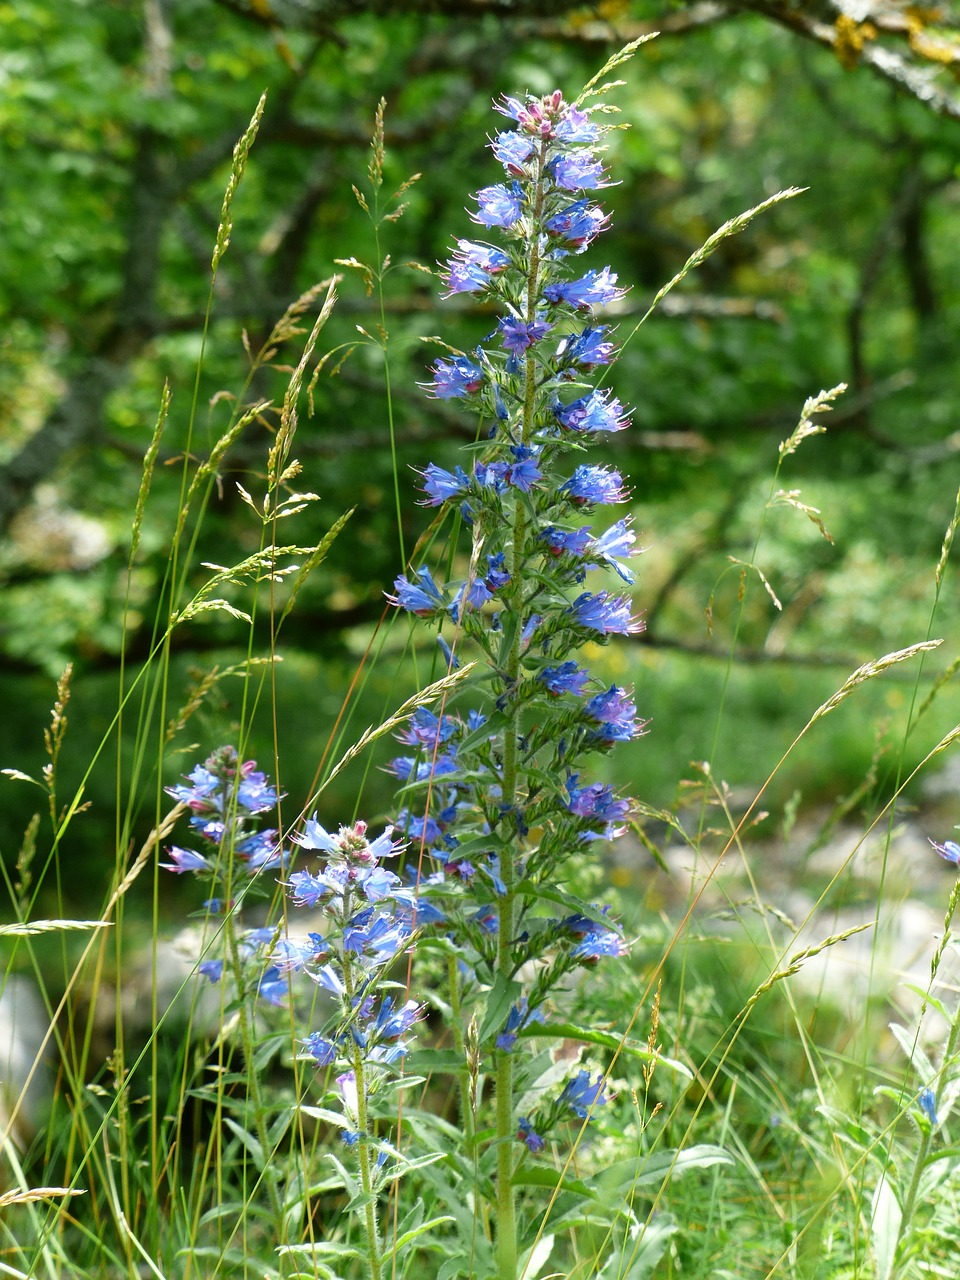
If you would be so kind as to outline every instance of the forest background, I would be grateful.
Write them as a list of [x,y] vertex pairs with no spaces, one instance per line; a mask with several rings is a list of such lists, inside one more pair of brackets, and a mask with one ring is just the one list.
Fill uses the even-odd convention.
[[[220,266],[199,391],[199,455],[220,436],[254,351],[295,296],[337,271],[345,276],[322,345],[356,349],[327,365],[297,439],[304,486],[323,497],[300,516],[299,541],[316,543],[350,506],[357,509],[284,624],[274,706],[264,706],[249,748],[294,798],[306,795],[389,590],[430,516],[415,505],[415,465],[454,465],[474,426],[418,388],[437,349],[420,341],[431,334],[469,350],[493,324],[466,298],[443,300],[428,273],[469,230],[464,194],[497,178],[483,140],[496,96],[580,86],[612,50],[644,33],[661,32],[627,68],[608,165],[620,183],[605,194],[616,230],[605,251],[630,292],[614,318],[625,338],[659,289],[719,224],[789,185],[809,188],[720,245],[627,345],[615,385],[635,424],[604,448],[634,486],[633,512],[645,551],[636,599],[647,630],[604,651],[600,668],[614,681],[633,684],[652,733],[618,752],[609,778],[653,806],[671,806],[697,760],[750,799],[808,717],[861,662],[925,639],[935,564],[955,506],[960,432],[955,354],[960,323],[960,33],[948,6],[716,3],[447,0],[418,4],[324,0],[20,0],[0,5],[0,681],[0,764],[39,776],[57,677],[74,663],[69,739],[59,764],[62,794],[78,784],[115,714],[120,666],[146,657],[173,526],[218,216],[232,149],[265,88],[267,111],[236,202],[230,251]],[[772,814],[856,795],[871,809],[893,789],[885,749],[902,735],[913,671],[862,688],[803,744],[765,799]],[[175,633],[172,706],[217,669],[166,782],[236,732],[241,681],[223,673],[246,657],[229,617],[208,613]],[[255,492],[273,427],[267,416],[249,425],[224,470],[196,552],[196,582],[256,549],[259,531],[235,483]],[[395,264],[385,281],[389,405],[381,345],[362,341],[382,319],[361,271],[336,261],[374,259],[372,225],[350,189],[366,172],[374,112],[385,97],[388,185],[419,173],[402,220],[382,226],[380,248]],[[78,912],[99,901],[112,859],[116,760],[104,758],[84,781],[89,810],[72,829],[68,854]],[[399,633],[338,728],[348,743],[416,687]],[[333,823],[354,812],[360,790],[372,821],[389,806],[388,745],[341,773],[322,798],[320,819]],[[125,638],[122,623],[132,512],[165,378],[173,396],[135,571]],[[843,381],[850,389],[777,481],[788,496],[767,510],[779,443],[789,436],[806,397]],[[33,789],[4,780],[0,850],[11,867],[37,800]],[[960,718],[960,697],[947,686],[907,746],[916,761]],[[959,604],[948,590],[936,616],[944,654],[924,667],[927,684],[952,672]],[[248,398],[282,397],[284,373],[259,371]],[[756,562],[770,585],[740,571],[764,522]],[[715,741],[716,709],[724,689],[727,709]]]

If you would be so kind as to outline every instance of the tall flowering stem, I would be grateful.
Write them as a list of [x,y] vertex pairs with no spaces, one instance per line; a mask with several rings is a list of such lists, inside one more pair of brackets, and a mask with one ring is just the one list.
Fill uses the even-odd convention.
[[595,323],[594,311],[624,295],[609,267],[577,275],[577,259],[608,225],[591,194],[608,184],[599,151],[605,131],[594,111],[567,102],[559,91],[542,98],[504,99],[496,108],[511,124],[490,143],[507,179],[478,191],[475,221],[501,243],[461,239],[443,274],[450,294],[468,293],[501,306],[498,327],[471,353],[452,350],[433,364],[429,395],[461,401],[494,424],[467,469],[446,470],[431,463],[421,472],[425,505],[459,511],[473,540],[464,578],[439,584],[425,564],[396,579],[390,602],[438,627],[438,640],[451,667],[465,644],[480,649],[479,676],[470,687],[484,704],[462,714],[416,716],[402,740],[417,751],[392,763],[405,800],[396,824],[436,861],[423,891],[443,894],[448,925],[488,1037],[478,1051],[496,1059],[497,1249],[500,1280],[515,1280],[519,1237],[513,1186],[517,1160],[544,1148],[546,1131],[571,1112],[584,1119],[605,1101],[603,1084],[581,1071],[556,1098],[517,1120],[514,1095],[525,1083],[525,1066],[514,1053],[516,1041],[549,1016],[551,997],[571,970],[626,951],[618,927],[588,902],[563,919],[552,917],[561,870],[593,842],[619,836],[631,805],[603,784],[580,783],[583,758],[643,732],[629,690],[600,684],[569,655],[585,644],[641,630],[626,595],[582,589],[590,570],[609,570],[631,585],[635,537],[628,516],[595,531],[581,516],[627,500],[623,478],[613,467],[576,463],[586,446],[629,425],[625,409],[611,393],[592,387],[588,379],[617,356],[608,325]]

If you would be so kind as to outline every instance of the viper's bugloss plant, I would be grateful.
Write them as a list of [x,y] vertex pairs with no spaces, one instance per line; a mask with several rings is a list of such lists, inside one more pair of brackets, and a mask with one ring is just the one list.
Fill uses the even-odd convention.
[[[462,714],[418,715],[404,741],[418,749],[390,766],[403,785],[397,823],[419,855],[422,894],[441,897],[452,958],[450,1007],[462,1013],[453,1037],[465,1051],[464,1022],[473,1004],[481,1070],[495,1075],[495,1122],[486,1136],[476,1131],[466,1101],[460,1116],[467,1135],[496,1152],[496,1262],[502,1280],[518,1275],[519,1251],[533,1236],[515,1214],[517,1164],[542,1150],[563,1117],[587,1122],[607,1099],[604,1077],[578,1069],[562,1088],[537,1088],[517,1047],[524,1038],[543,1033],[570,972],[627,952],[616,921],[569,890],[570,864],[626,831],[632,803],[586,773],[589,758],[645,731],[629,690],[600,682],[572,656],[586,645],[643,629],[621,584],[632,585],[636,537],[628,517],[609,522],[604,508],[625,502],[630,494],[619,470],[581,460],[586,448],[629,426],[628,412],[612,392],[592,383],[618,356],[613,330],[593,313],[624,294],[609,266],[584,271],[579,259],[610,223],[593,194],[610,183],[603,160],[604,110],[589,91],[571,103],[558,91],[542,97],[504,98],[495,108],[510,124],[490,142],[506,178],[477,192],[475,222],[498,241],[461,239],[442,274],[449,294],[470,294],[504,312],[496,327],[470,353],[451,349],[433,364],[427,394],[460,402],[482,420],[470,464],[450,471],[431,463],[420,471],[424,505],[443,509],[470,533],[461,575],[447,582],[428,564],[397,577],[389,602],[433,625],[450,669],[467,648],[478,667],[461,688],[474,705]],[[621,590],[596,589],[586,576],[594,570],[616,575]]]

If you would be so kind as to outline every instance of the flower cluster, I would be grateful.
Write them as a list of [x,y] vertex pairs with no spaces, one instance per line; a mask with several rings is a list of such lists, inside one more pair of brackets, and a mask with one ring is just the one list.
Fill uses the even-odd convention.
[[[287,1009],[295,998],[293,975],[302,974],[325,993],[332,1012],[323,1030],[313,1032],[302,1041],[302,1058],[318,1068],[347,1067],[337,1078],[336,1089],[344,1116],[344,1142],[358,1143],[366,1127],[367,1103],[383,1071],[398,1063],[407,1052],[406,1035],[423,1016],[424,1008],[412,1000],[398,1001],[383,978],[386,968],[412,944],[416,930],[443,921],[443,914],[381,863],[403,853],[404,843],[392,839],[392,828],[369,840],[363,821],[329,834],[313,816],[291,840],[308,855],[320,855],[321,864],[291,873],[285,887],[293,905],[320,915],[319,928],[294,937],[274,925],[234,932],[231,911],[223,928],[234,939],[225,958],[203,958],[197,970],[212,983],[220,982],[232,960],[238,991]],[[179,873],[192,871],[230,890],[234,872],[244,877],[244,889],[262,870],[286,868],[294,854],[277,841],[277,830],[252,831],[249,824],[277,805],[278,793],[252,761],[241,763],[234,747],[219,749],[169,793],[191,810],[190,826],[211,847],[205,855],[174,846],[164,867]],[[408,729],[407,740],[419,742],[432,716],[421,711]],[[204,905],[207,914],[221,913],[228,898],[209,898]]]
[[[196,766],[188,778],[189,786],[182,784],[167,788],[168,793],[191,810],[190,827],[203,844],[205,853],[172,845],[167,851],[172,861],[160,865],[176,873],[193,872],[212,881],[229,881],[237,873],[248,882],[264,871],[284,865],[284,857],[275,829],[256,830],[261,815],[274,809],[279,797],[264,773],[257,771],[255,761],[240,762],[235,747],[226,746],[218,749],[201,765]],[[212,897],[211,911],[219,908],[220,900]]]
[[[389,603],[434,625],[451,670],[466,643],[479,650],[484,715],[423,717],[409,742],[418,749],[389,766],[403,786],[397,826],[431,863],[431,884],[446,883],[449,935],[461,950],[462,971],[483,988],[514,977],[531,960],[539,966],[538,976],[488,1042],[491,1053],[508,1054],[547,1012],[551,989],[570,968],[625,954],[621,931],[593,907],[560,920],[551,916],[543,890],[555,885],[564,864],[595,841],[615,839],[627,828],[632,802],[584,776],[585,758],[644,732],[630,690],[598,682],[571,654],[585,645],[643,629],[622,589],[632,585],[636,538],[629,516],[611,521],[603,512],[630,496],[618,469],[581,461],[584,448],[628,428],[629,414],[617,397],[587,380],[617,359],[615,333],[594,311],[619,301],[625,293],[610,266],[582,271],[576,262],[609,224],[593,194],[609,185],[602,157],[603,128],[593,114],[555,93],[540,98],[506,98],[496,107],[513,125],[497,133],[490,143],[505,179],[477,192],[474,222],[499,240],[460,239],[442,274],[449,294],[468,294],[502,309],[502,319],[473,352],[450,352],[434,362],[426,391],[442,401],[459,401],[494,426],[467,466],[446,469],[431,462],[419,472],[424,505],[458,513],[471,537],[464,575],[444,582],[424,563],[397,577]],[[603,1098],[583,1071],[565,1090],[564,1103],[587,1110]],[[595,589],[586,576],[599,571],[615,574],[621,590]],[[531,1129],[525,1145],[536,1151],[542,1130]]]

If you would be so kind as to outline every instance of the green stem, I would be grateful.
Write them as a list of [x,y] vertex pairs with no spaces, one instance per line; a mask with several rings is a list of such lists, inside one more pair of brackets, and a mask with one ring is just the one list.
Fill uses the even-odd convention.
[[[363,1220],[371,1280],[382,1280],[381,1256],[382,1248],[377,1215],[368,1139],[368,1115],[363,1053],[359,1045],[354,1045],[352,1064],[357,1094],[357,1125],[359,1133],[358,1158],[360,1177],[364,1198]],[[343,969],[345,993],[345,1008],[352,1008],[355,988],[352,967],[345,953]]]
[[[513,1184],[516,1124],[514,1113],[514,1061],[512,1055],[502,1051],[497,1054],[496,1077],[497,1196],[498,1215],[497,1234],[499,1280],[515,1280],[517,1272],[517,1238],[515,1192]],[[513,978],[513,941],[516,929],[517,903],[516,888],[520,836],[506,843],[500,854],[500,872],[506,890],[499,900],[497,972],[505,981]],[[547,140],[542,141],[539,152],[535,200],[531,220],[525,314],[527,324],[535,320],[539,281],[540,260],[537,230],[542,218],[544,196],[543,177]],[[509,810],[517,801],[519,773],[520,710],[515,702],[504,735],[502,792],[504,806]],[[522,600],[521,580],[527,534],[527,511],[519,499],[515,508],[511,562],[511,579],[514,609],[519,613]],[[528,445],[534,434],[536,398],[536,361],[531,345],[525,352],[525,387],[521,443]],[[520,675],[522,617],[517,617],[506,670],[508,688],[515,685]]]
[[[227,915],[224,926],[225,938],[238,992],[238,1020],[242,1050],[246,1067],[247,1082],[257,1136],[263,1156],[264,1164],[259,1173],[267,1188],[278,1229],[282,1227],[283,1207],[276,1180],[267,1169],[272,1153],[257,1073],[254,1064],[254,1042],[248,1015],[247,994],[235,925],[235,916],[232,910]],[[232,874],[228,872],[226,901],[231,902]]]
[[[450,996],[451,1022],[455,1044],[459,1057],[463,1062],[467,1062],[467,1050],[463,1027],[463,1014],[460,987],[460,977],[457,957],[452,955],[448,959],[448,970],[447,977]],[[470,1080],[468,1071],[460,1071],[459,1076],[460,1104],[460,1114],[466,1147],[471,1157],[475,1156],[475,1115],[471,1100]]]
[[[910,1183],[903,1201],[899,1230],[894,1255],[896,1257],[904,1239],[908,1234],[934,1130],[932,1124],[923,1131],[914,1160]],[[960,1043],[960,1007],[958,1007],[951,1022],[941,1061],[941,1069],[935,1093],[935,1111],[939,1105],[944,1090],[945,1074],[956,1054]],[[931,986],[950,937],[950,926],[960,900],[960,878],[957,879],[948,903],[941,942],[931,967]]]

